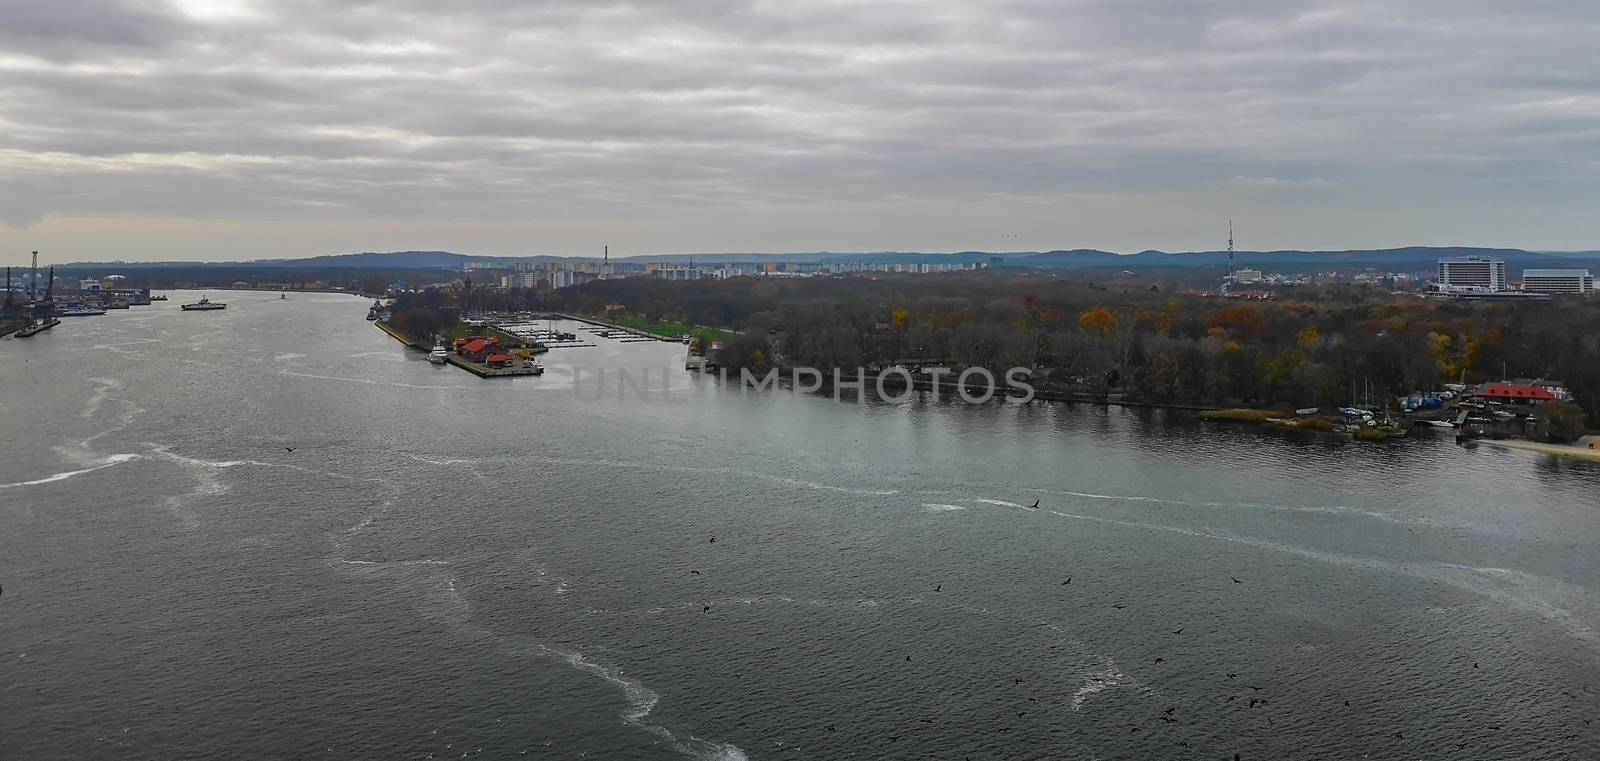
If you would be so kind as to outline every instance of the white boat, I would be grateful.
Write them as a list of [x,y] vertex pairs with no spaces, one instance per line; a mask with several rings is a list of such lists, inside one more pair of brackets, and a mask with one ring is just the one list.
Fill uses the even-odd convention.
[[62,312],[60,316],[67,317],[90,316],[106,315],[106,309],[87,306],[75,306],[69,308]]
[[449,353],[445,346],[441,343],[436,343],[428,356],[428,361],[435,364],[443,364],[447,362]]
[[1455,427],[1452,422],[1444,420],[1420,420],[1419,422],[1426,425],[1439,428],[1451,428]]
[[192,304],[185,304],[181,306],[181,310],[186,311],[200,311],[221,310],[226,309],[227,305],[223,303],[210,302],[208,298],[203,296],[200,301]]

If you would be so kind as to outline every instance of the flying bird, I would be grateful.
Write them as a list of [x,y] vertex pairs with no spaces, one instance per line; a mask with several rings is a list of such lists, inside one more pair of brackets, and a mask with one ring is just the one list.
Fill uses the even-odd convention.
[[936,586],[936,592],[940,592],[942,589],[942,584],[940,584]]
[[1174,635],[1180,634],[1184,631],[1183,627],[1178,629],[1172,632]]
[[1070,585],[1071,581],[1072,581],[1072,577],[1068,577],[1065,581],[1061,582],[1061,585]]
[[700,571],[696,570],[691,570],[690,574],[695,575],[701,575]]
[[1119,610],[1123,609],[1127,607],[1125,604],[1117,604],[1113,606],[1114,608]]
[[286,451],[291,452],[291,453],[295,451],[294,448],[285,446]]
[[1040,500],[1036,500],[1028,509],[1038,509],[1040,505]]
[[1230,578],[1234,583],[1238,584],[1242,584],[1243,582],[1235,577],[1231,576],[1230,577]]
[[713,536],[709,538],[709,543],[715,543],[717,537]]

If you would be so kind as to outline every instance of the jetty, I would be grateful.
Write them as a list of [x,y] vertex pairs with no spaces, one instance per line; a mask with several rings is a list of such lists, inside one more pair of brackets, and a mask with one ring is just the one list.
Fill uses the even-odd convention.
[[[600,327],[610,331],[619,331],[631,334],[639,339],[645,339],[670,343],[679,343],[682,339],[675,337],[669,337],[646,332],[642,330],[626,326],[600,318],[590,317],[574,314],[557,312],[552,314],[557,318],[576,321]],[[584,329],[588,332],[593,333],[599,332],[591,329]],[[626,339],[630,341],[638,339]]]
[[510,365],[498,367],[472,362],[451,352],[446,357],[448,363],[484,378],[516,377],[523,376],[537,376],[543,374],[543,367],[534,362],[518,359],[514,361]]
[[37,323],[29,327],[18,330],[15,334],[15,337],[22,338],[27,338],[59,325],[61,321],[55,318],[51,318]]

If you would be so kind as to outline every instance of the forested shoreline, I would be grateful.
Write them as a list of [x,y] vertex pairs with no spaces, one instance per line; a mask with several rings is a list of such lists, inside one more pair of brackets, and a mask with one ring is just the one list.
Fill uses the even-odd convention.
[[925,358],[1000,372],[1015,366],[1031,368],[1040,387],[1143,401],[1209,405],[1292,406],[1336,405],[1439,389],[1445,382],[1475,382],[1504,377],[1547,378],[1565,383],[1592,420],[1600,417],[1600,300],[1577,297],[1530,303],[1443,301],[1369,286],[1302,287],[1277,293],[1272,300],[1247,300],[1176,294],[1154,276],[1141,282],[1058,277],[1044,274],[957,273],[898,277],[741,278],[679,282],[640,278],[606,280],[554,291],[473,289],[408,296],[401,306],[438,308],[447,304],[497,310],[543,309],[595,314],[617,312],[740,331],[717,356],[723,367],[761,369],[769,367],[869,368]]

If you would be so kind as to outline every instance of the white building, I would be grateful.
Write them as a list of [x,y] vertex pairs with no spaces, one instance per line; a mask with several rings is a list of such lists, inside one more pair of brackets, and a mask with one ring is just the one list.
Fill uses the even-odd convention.
[[525,271],[519,271],[516,277],[518,285],[523,288],[536,288],[541,279],[542,273],[530,269]]
[[1230,277],[1233,282],[1240,283],[1259,283],[1264,279],[1264,275],[1262,271],[1258,269],[1242,268],[1233,272]]
[[1523,278],[1523,290],[1531,292],[1546,293],[1573,293],[1586,294],[1594,292],[1594,276],[1590,271],[1579,269],[1525,269],[1522,274]]
[[1506,265],[1505,260],[1491,257],[1470,256],[1439,259],[1437,265],[1437,283],[1441,291],[1489,291],[1496,292],[1508,290],[1508,280],[1506,274]]

